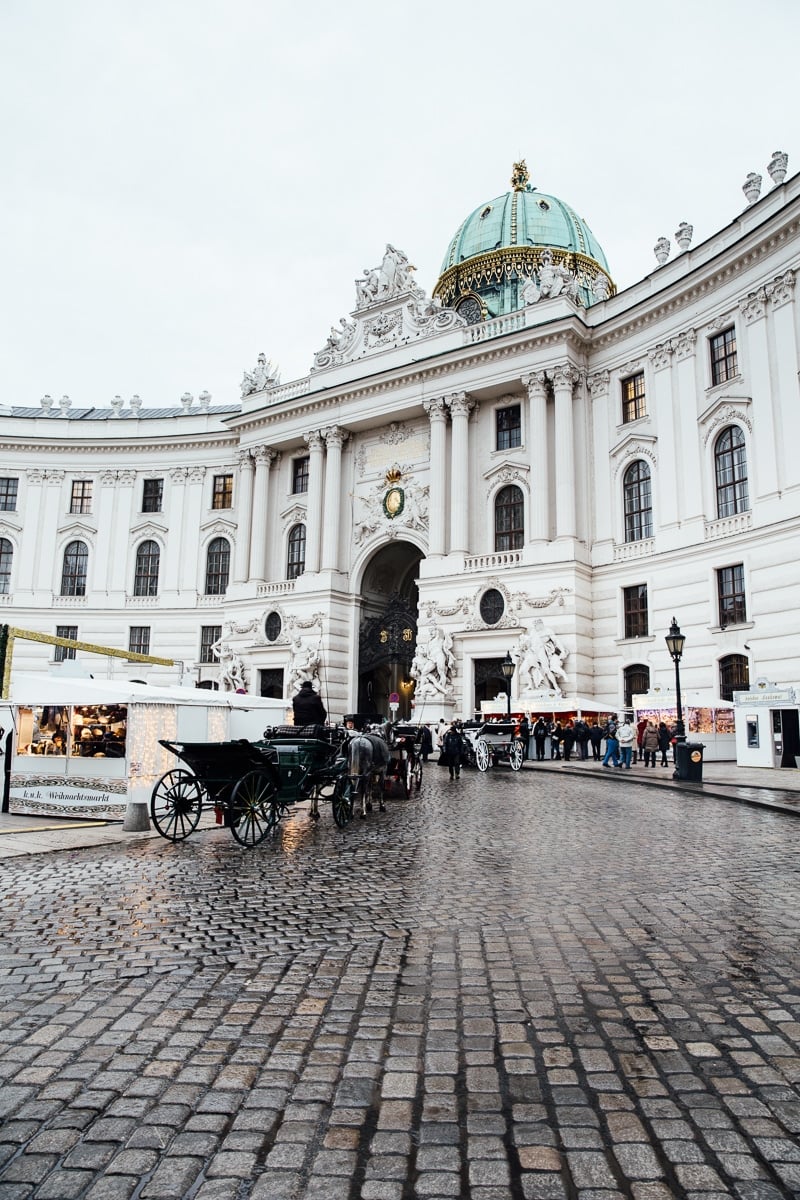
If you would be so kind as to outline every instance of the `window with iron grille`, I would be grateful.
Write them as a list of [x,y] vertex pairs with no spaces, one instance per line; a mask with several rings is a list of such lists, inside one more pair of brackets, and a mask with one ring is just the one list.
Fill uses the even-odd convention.
[[64,552],[60,595],[65,596],[84,596],[86,592],[88,561],[88,547],[83,541],[74,541],[69,543]]
[[521,446],[521,409],[519,405],[496,410],[496,450],[506,450]]
[[292,492],[295,494],[307,493],[309,484],[309,474],[310,458],[308,456],[300,458],[293,459],[292,470]]
[[623,588],[624,615],[624,638],[630,638],[647,637],[649,632],[647,585],[644,584]]
[[199,661],[204,664],[217,664],[219,661],[213,651],[214,645],[220,640],[222,633],[222,626],[201,626],[200,654]]
[[149,626],[134,626],[129,628],[129,637],[128,648],[130,652],[139,654],[150,655],[150,639],[151,631]]
[[745,655],[733,654],[721,658],[719,662],[719,693],[721,698],[728,701],[732,701],[734,691],[743,691],[749,689],[749,661]]
[[88,480],[72,480],[71,489],[70,514],[87,514],[92,512],[92,481]]
[[162,510],[163,494],[163,479],[159,478],[152,478],[143,480],[142,512],[151,513],[160,513]]
[[14,477],[4,477],[0,479],[0,510],[5,511],[16,511],[18,492],[18,479]]
[[218,510],[232,508],[233,489],[233,474],[222,475],[214,476],[213,480],[212,503],[212,509]]
[[299,524],[292,527],[288,535],[287,558],[287,579],[293,579],[298,577],[304,572],[305,566],[306,540],[306,530],[305,525]]
[[645,377],[643,371],[621,381],[622,395],[622,423],[628,423],[640,419],[646,415]]
[[495,500],[495,544],[494,548],[496,552],[519,549],[523,547],[524,537],[524,500],[522,490],[515,485],[509,485],[499,491]]
[[648,693],[650,686],[650,674],[648,666],[644,664],[634,664],[624,669],[624,703],[626,707],[632,707],[633,696]]
[[721,433],[715,444],[715,467],[717,510],[718,518],[728,517],[749,510],[749,505],[746,448],[744,435],[738,426],[730,426]]
[[743,623],[747,622],[744,570],[743,563],[722,568],[717,571],[718,597],[718,609],[719,623],[721,627]]
[[[62,662],[68,660],[74,660],[76,657],[76,648],[55,645],[54,650],[54,662]],[[71,626],[61,625],[56,627],[55,636],[58,637],[73,640],[78,640],[78,626]]]
[[10,587],[13,558],[13,547],[11,542],[5,538],[0,538],[0,594],[9,594],[11,589]]
[[710,338],[710,349],[712,385],[717,385],[728,381],[738,375],[738,359],[735,327],[731,327]]
[[134,588],[133,595],[139,597],[158,595],[158,583],[160,563],[160,548],[154,540],[148,540],[141,543],[137,549],[135,565]]
[[221,595],[225,593],[229,582],[230,560],[230,545],[227,539],[219,537],[212,540],[208,547],[205,584],[205,595]]
[[651,478],[650,467],[642,460],[638,460],[627,468],[623,477],[623,488],[625,535],[625,542],[639,541],[653,536]]

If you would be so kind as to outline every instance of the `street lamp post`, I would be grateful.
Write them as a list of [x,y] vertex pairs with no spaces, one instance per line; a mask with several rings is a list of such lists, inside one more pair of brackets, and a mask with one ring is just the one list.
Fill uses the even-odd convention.
[[506,688],[507,710],[507,716],[510,717],[511,713],[511,682],[515,669],[515,665],[508,651],[505,658],[501,664],[501,669],[505,682]]
[[676,742],[685,742],[685,732],[681,700],[680,673],[680,661],[683,653],[685,638],[680,629],[674,616],[669,631],[665,639],[670,655],[675,665],[675,677],[677,712],[675,734]]

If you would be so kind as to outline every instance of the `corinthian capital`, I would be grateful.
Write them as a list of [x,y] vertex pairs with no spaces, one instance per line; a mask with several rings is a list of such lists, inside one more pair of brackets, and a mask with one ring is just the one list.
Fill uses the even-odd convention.
[[446,402],[444,398],[441,397],[423,401],[423,406],[428,415],[431,424],[446,421],[447,410],[446,409]]
[[249,450],[239,450],[237,453],[237,460],[240,470],[253,469],[253,460]]
[[529,399],[539,398],[546,394],[548,381],[546,373],[542,370],[521,376],[521,382],[528,392]]
[[451,416],[463,416],[468,417],[470,412],[473,408],[475,403],[465,392],[452,393],[448,399]]
[[555,390],[571,390],[581,377],[580,371],[570,363],[560,364],[552,369],[550,373]]
[[268,470],[273,463],[280,457],[279,452],[271,447],[264,445],[259,445],[254,447],[252,451],[254,459],[257,464],[266,464]]
[[340,449],[349,436],[349,431],[338,426],[327,427],[323,432],[323,434],[328,449],[335,447]]
[[609,387],[610,374],[608,370],[604,370],[588,376],[587,383],[591,395],[593,399],[597,399],[607,394]]
[[324,442],[322,433],[318,430],[312,430],[305,434],[304,435],[304,439],[310,450],[314,451],[323,449]]

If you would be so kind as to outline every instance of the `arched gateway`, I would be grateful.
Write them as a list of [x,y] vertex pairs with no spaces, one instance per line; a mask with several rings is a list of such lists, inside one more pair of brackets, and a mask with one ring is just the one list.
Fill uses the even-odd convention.
[[398,719],[410,719],[413,687],[409,672],[416,648],[418,609],[418,591],[419,565],[424,555],[417,547],[405,541],[393,541],[376,552],[364,570],[361,588],[361,616],[359,628],[358,667],[358,712],[389,716],[390,695],[395,694],[399,697]]

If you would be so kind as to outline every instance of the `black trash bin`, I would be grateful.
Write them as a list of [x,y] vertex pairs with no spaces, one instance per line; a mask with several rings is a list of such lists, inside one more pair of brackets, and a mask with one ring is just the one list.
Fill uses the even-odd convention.
[[702,782],[703,772],[703,753],[705,745],[701,743],[683,742],[678,742],[675,747],[676,755],[676,763],[675,778],[682,780],[694,782]]

